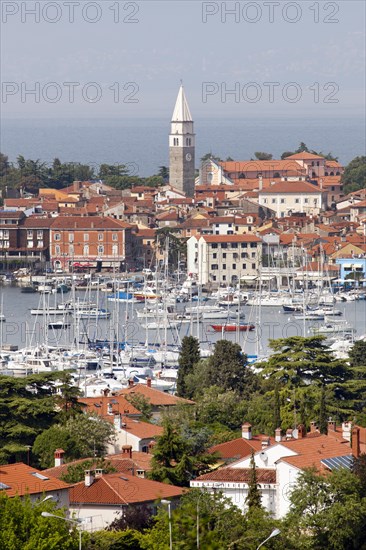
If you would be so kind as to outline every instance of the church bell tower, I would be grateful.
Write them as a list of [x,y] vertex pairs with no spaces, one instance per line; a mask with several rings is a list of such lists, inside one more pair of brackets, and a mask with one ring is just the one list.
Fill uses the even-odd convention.
[[178,94],[171,122],[171,132],[169,138],[170,162],[170,174],[169,179],[170,185],[179,190],[184,192],[188,197],[194,197],[195,177],[195,137],[192,118],[184,90],[183,85],[181,85]]

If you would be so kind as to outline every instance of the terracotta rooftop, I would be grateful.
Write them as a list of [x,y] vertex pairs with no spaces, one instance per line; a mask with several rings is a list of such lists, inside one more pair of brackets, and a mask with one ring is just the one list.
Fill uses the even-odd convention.
[[286,159],[299,160],[318,160],[323,159],[324,161],[324,157],[314,154],[307,152],[299,152],[301,153],[296,153],[287,157],[286,158]]
[[[226,459],[238,459],[243,458],[251,454],[252,450],[257,451],[261,449],[262,445],[262,436],[253,436],[252,440],[245,439],[241,437],[230,441],[215,445],[209,449],[209,453],[213,453],[217,452],[221,458]],[[270,444],[274,444],[274,439],[270,437]]]
[[125,424],[122,429],[134,435],[140,439],[145,439],[154,438],[162,435],[163,431],[163,427],[153,424],[146,422],[135,420],[127,419],[123,418]]
[[[249,468],[234,468],[224,467],[226,468],[221,468],[200,476],[195,479],[195,481],[232,482],[239,482],[248,483],[251,478],[252,470]],[[257,482],[259,483],[272,484],[276,483],[276,470],[272,469],[266,469],[256,468]]]
[[220,162],[219,164],[223,167],[226,172],[240,172],[253,171],[264,172],[263,177],[267,171],[293,171],[299,174],[304,172],[304,169],[296,161],[297,159],[288,157],[287,159],[281,160],[272,160],[262,161],[258,160],[246,161],[240,161]]
[[327,458],[351,454],[351,449],[348,441],[343,440],[341,436],[337,437],[324,435],[320,435],[317,437],[307,437],[300,439],[286,441],[282,441],[280,444],[299,454],[295,456],[284,457],[279,460],[288,463],[301,469],[314,466],[320,470],[324,468],[321,461]]
[[282,181],[272,185],[268,188],[263,190],[264,191],[259,191],[259,194],[266,194],[289,193],[293,194],[306,193],[314,193],[318,194],[321,192],[319,187],[303,181]]
[[69,485],[61,481],[55,477],[46,475],[41,471],[24,464],[25,463],[14,463],[16,464],[0,465],[0,483],[5,485],[5,487],[0,486],[6,493],[10,497],[17,495],[22,496],[28,494],[37,494],[64,489],[68,489]]
[[126,222],[119,223],[119,221],[108,217],[100,217],[78,216],[75,220],[75,217],[64,217],[60,216],[55,218],[51,226],[52,230],[63,229],[67,230],[72,229],[96,229],[94,230],[105,229],[118,230],[125,226],[131,227],[130,225],[125,223]]
[[[109,416],[113,419],[115,414],[137,415],[141,415],[141,412],[125,399],[124,395],[114,395],[104,396],[103,395],[96,397],[80,397],[78,402],[86,404],[86,410],[96,413],[101,416],[105,417]],[[108,414],[108,404],[111,412],[112,413]]]
[[176,497],[180,497],[184,491],[182,488],[125,474],[122,476],[119,474],[107,474],[96,478],[88,488],[83,481],[72,486],[69,493],[70,504],[92,504],[115,505],[122,505],[149,502],[153,502],[159,499]]
[[118,395],[124,395],[135,394],[142,395],[149,400],[152,406],[174,406],[180,404],[194,404],[194,402],[187,399],[181,398],[159,390],[149,387],[144,384],[138,384],[127,388],[120,391]]

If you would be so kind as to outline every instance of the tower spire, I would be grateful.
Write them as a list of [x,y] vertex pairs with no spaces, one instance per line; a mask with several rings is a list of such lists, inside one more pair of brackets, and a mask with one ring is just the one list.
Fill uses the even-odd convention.
[[181,83],[175,105],[172,117],[172,122],[193,122],[187,99],[185,94],[183,85],[181,80]]

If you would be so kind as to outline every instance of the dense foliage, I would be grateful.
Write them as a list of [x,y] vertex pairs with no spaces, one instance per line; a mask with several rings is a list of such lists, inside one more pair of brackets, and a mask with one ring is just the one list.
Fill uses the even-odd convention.
[[342,181],[344,185],[344,192],[348,193],[362,189],[366,187],[366,156],[357,156],[346,166],[344,172],[342,176]]

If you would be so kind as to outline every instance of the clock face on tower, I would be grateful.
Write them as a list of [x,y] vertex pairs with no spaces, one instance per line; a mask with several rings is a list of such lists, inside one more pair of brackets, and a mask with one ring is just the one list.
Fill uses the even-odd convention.
[[187,161],[191,161],[192,159],[192,155],[189,153],[186,154],[186,159]]

